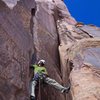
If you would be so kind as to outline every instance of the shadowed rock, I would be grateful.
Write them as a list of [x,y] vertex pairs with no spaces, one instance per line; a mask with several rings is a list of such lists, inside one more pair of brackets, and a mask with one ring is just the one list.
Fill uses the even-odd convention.
[[31,13],[31,9],[34,8],[34,4],[35,4],[33,0],[30,1],[32,6],[28,5],[26,5],[27,0],[22,0],[12,9],[14,10],[10,10],[3,1],[0,1],[0,100],[24,100],[28,99],[29,93],[29,70],[28,65],[29,67],[30,58],[32,54],[33,50],[32,41],[32,37],[30,31],[30,23]]

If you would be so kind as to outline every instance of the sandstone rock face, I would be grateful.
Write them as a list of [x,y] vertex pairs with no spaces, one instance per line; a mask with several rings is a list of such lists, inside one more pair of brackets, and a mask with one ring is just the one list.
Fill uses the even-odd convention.
[[[57,25],[58,25],[59,34],[60,38],[60,44],[59,48],[61,63],[63,76],[63,81],[69,80],[68,79],[68,77],[65,77],[70,75],[71,90],[72,98],[74,100],[99,100],[100,98],[100,60],[99,62],[100,56],[100,36],[99,38],[100,32],[100,28],[94,27],[96,26],[86,25],[78,25],[80,24],[72,25],[68,24],[65,20],[60,20]],[[71,72],[71,73],[68,72],[72,71]]]
[[[0,99],[4,100],[8,99],[9,100],[25,100],[29,99],[29,83],[30,79],[29,74],[29,66],[31,59],[31,57],[35,49],[35,52],[37,56],[37,60],[41,59],[46,59],[47,61],[47,68],[48,72],[52,78],[56,79],[58,82],[63,83],[61,77],[61,70],[59,58],[58,45],[59,44],[57,31],[56,22],[60,17],[64,18],[62,17],[66,16],[70,18],[67,21],[71,19],[68,10],[67,11],[64,4],[61,0],[61,8],[56,4],[54,3],[58,1],[54,2],[50,0],[46,1],[42,1],[36,0],[37,5],[36,6],[34,0],[30,0],[30,2],[27,0],[13,0],[15,1],[9,0],[2,0],[4,1],[0,1],[0,56],[0,82],[1,80],[0,89]],[[44,95],[42,99],[53,100],[63,100],[65,99],[64,95],[54,89],[50,87],[46,87],[43,91],[43,95]],[[36,7],[36,15],[34,11]],[[72,22],[76,21],[72,17],[73,21]],[[63,10],[65,10],[63,16]],[[59,3],[60,5],[60,0]]]
[[[21,0],[12,10],[1,0],[0,1],[0,100],[26,100],[28,99],[29,91],[29,65],[31,54],[31,52],[33,52],[32,40],[32,36],[30,32],[30,25],[31,13],[31,9],[34,8],[34,4],[35,4],[33,0],[30,0],[31,3],[29,3],[29,5],[27,5],[28,1],[26,0]],[[30,5],[31,4],[31,7]]]
[[[66,82],[65,84],[63,80],[62,82],[62,77],[63,71],[61,74],[61,67],[59,61],[60,60],[59,57],[58,47],[59,43],[59,38],[57,26],[57,20],[64,19],[66,19],[66,22],[71,24],[75,24],[76,22],[70,15],[64,3],[60,0],[54,0],[56,1],[48,0],[36,0],[37,7],[37,11],[34,17],[33,16],[34,24],[33,34],[34,40],[34,44],[37,52],[37,59],[43,58],[41,59],[46,59],[46,65],[49,75],[60,83],[64,85],[66,85]],[[47,97],[43,96],[42,99],[45,100],[63,100],[67,99],[66,96],[65,96],[51,87],[46,87],[42,93],[44,95],[48,95]]]
[[74,18],[70,14],[62,0],[6,0],[1,0],[0,3],[0,83],[0,100],[29,100],[29,96],[30,92],[29,85],[31,76],[30,73],[29,66],[31,62],[32,55],[35,54],[37,61],[41,59],[46,59],[46,67],[48,71],[49,76],[65,86],[70,79],[71,87],[71,92],[66,95],[62,94],[58,91],[51,87],[50,86],[42,87],[42,93],[41,91],[42,98],[39,93],[37,100],[99,100],[100,98],[100,41],[100,28],[96,27],[92,25],[84,25],[76,22]]
[[72,92],[73,100],[99,100],[100,98],[100,60],[99,62],[100,54],[100,38],[93,38],[91,39],[84,39],[75,44],[72,48],[73,48],[73,55],[72,52],[69,56],[69,58],[72,62],[73,61],[74,68],[73,69],[70,76],[72,87]]

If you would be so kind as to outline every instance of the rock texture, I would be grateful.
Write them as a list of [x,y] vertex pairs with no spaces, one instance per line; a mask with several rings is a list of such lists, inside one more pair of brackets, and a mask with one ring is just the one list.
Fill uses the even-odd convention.
[[37,60],[42,59],[46,59],[46,67],[48,71],[50,77],[54,78],[56,80],[60,83],[64,85],[70,80],[71,86],[71,92],[66,95],[62,94],[58,91],[51,87],[47,86],[44,88],[42,87],[43,91],[41,92],[42,98],[39,93],[37,99],[40,100],[54,100],[99,100],[100,98],[100,41],[100,28],[92,25],[84,25],[81,23],[77,23],[73,17],[72,18],[70,14],[62,0],[6,0],[1,0],[0,3],[0,83],[0,100],[29,100],[30,89],[29,88],[30,78],[31,78],[29,66],[31,62],[32,55],[35,54]]
[[[26,0],[18,2],[18,3],[12,10],[1,0],[0,1],[0,100],[26,100],[28,99],[29,91],[29,68],[30,58],[32,54],[30,54],[34,51],[33,48],[32,43],[33,45],[32,36],[30,30],[30,29],[31,9],[34,8],[34,4],[35,4],[33,0],[30,0],[30,3]],[[27,4],[28,2],[28,6]]]
[[[59,38],[57,26],[57,21],[63,19],[65,19],[67,23],[71,24],[75,24],[77,22],[73,19],[75,18],[72,18],[65,5],[62,0],[53,0],[55,1],[49,0],[36,0],[37,8],[37,10],[35,16],[33,17],[34,25],[33,34],[34,40],[34,44],[36,48],[37,54],[37,59],[44,58],[42,59],[46,59],[46,65],[49,75],[60,83],[64,85],[66,85],[66,83],[62,80],[63,74],[63,72],[61,72],[61,68],[62,69],[60,65],[59,53],[58,48],[59,42]],[[42,95],[49,95],[47,96],[42,96],[42,99],[45,100],[63,100],[67,99],[65,95],[62,94],[54,89],[55,88],[50,87],[46,87],[42,93]],[[70,98],[70,96],[67,96],[68,97]]]
[[61,42],[59,48],[61,62],[63,75],[63,80],[65,81],[69,78],[65,76],[69,76],[70,73],[71,92],[72,96],[72,100],[99,100],[100,98],[100,61],[100,38],[99,36],[100,32],[100,28],[98,28],[94,26],[89,25],[85,25],[78,23],[75,25],[70,25],[65,22],[65,20],[61,20],[63,21],[58,21],[58,27],[60,39]]

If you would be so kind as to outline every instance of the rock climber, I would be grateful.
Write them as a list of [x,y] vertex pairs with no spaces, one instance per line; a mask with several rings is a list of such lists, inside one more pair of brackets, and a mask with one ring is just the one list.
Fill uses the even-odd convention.
[[39,79],[42,79],[44,82],[45,83],[52,86],[60,91],[62,92],[60,93],[68,93],[70,89],[70,86],[65,87],[61,85],[53,79],[51,79],[48,75],[47,71],[45,67],[45,60],[41,60],[36,64],[34,64],[30,66],[30,67],[34,69],[34,76],[31,82],[31,95],[30,96],[31,100],[35,100],[35,88],[39,81]]

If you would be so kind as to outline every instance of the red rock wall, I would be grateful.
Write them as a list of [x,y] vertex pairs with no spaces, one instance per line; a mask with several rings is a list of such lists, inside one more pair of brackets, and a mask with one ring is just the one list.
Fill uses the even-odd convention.
[[33,51],[32,36],[30,32],[30,26],[31,10],[34,6],[34,1],[32,0],[30,1],[29,5],[27,5],[28,1],[26,0],[22,0],[12,9],[8,8],[8,7],[4,2],[0,0],[0,100],[27,100],[29,95],[29,65],[31,54]]
[[[59,6],[60,2],[55,2],[55,3],[51,1],[49,2],[45,1],[39,2],[41,1],[37,1],[37,9],[36,14],[33,14],[32,9],[36,7],[35,6],[34,0],[29,1],[27,0],[21,0],[17,2],[17,6],[15,4],[13,8],[9,8],[9,4],[7,4],[8,0],[7,2],[0,1],[0,11],[1,9],[0,16],[0,39],[1,43],[0,48],[0,56],[1,54],[0,61],[0,69],[1,73],[0,75],[0,79],[2,82],[2,84],[0,84],[0,98],[6,99],[7,98],[10,100],[25,100],[29,98],[29,83],[30,79],[29,74],[30,76],[29,65],[31,60],[32,54],[33,52],[34,54],[34,46],[36,50],[36,55],[38,60],[42,58],[42,59],[46,59],[47,65],[46,65],[48,72],[52,78],[56,79],[59,83],[63,84],[61,72],[60,62],[58,48],[59,43],[59,39],[57,29],[56,20],[58,20],[61,16],[63,17],[66,16],[70,16],[69,12],[66,12],[65,6],[64,4],[64,9],[65,11],[63,16],[62,16],[63,8],[63,2],[61,2],[61,10]],[[64,95],[59,92],[51,87],[46,87],[44,90],[42,99],[51,100],[63,100],[65,99]],[[9,90],[4,89],[4,87],[8,89]]]
[[[0,100],[29,100],[29,95],[30,93],[29,88],[30,78],[31,78],[29,66],[31,62],[32,54],[36,54],[37,60],[42,59],[46,59],[46,67],[48,71],[50,77],[55,79],[60,83],[64,85],[68,82],[70,75],[71,91],[66,95],[60,93],[60,92],[49,86],[42,88],[41,95],[42,95],[41,100],[93,100],[99,100],[100,96],[100,81],[99,77],[100,73],[99,68],[99,61],[100,55],[99,57],[100,41],[100,29],[94,26],[88,25],[84,25],[77,23],[73,17],[71,16],[62,0],[36,0],[36,2],[33,0],[19,0],[16,5],[12,6],[7,2],[11,0],[5,0],[6,2],[1,1],[0,2]],[[36,13],[33,12],[36,8]],[[38,99],[39,100],[40,95],[39,94]]]
[[[77,22],[72,18],[67,9],[64,3],[60,0],[55,0],[54,2],[51,0],[36,0],[37,6],[37,11],[35,17],[33,19],[34,23],[34,27],[33,31],[34,35],[34,42],[37,53],[37,59],[44,58],[42,59],[46,59],[46,67],[51,78],[53,78],[59,82],[60,83],[64,85],[66,85],[66,81],[65,83],[63,79],[62,81],[63,73],[61,70],[63,66],[60,66],[59,52],[58,52],[59,38],[57,26],[57,20],[64,19],[66,19],[67,23],[74,24]],[[46,97],[44,96],[41,98],[44,100],[63,100],[67,99],[65,95],[60,93],[60,92],[49,86],[44,89],[43,95],[47,95]],[[66,96],[69,97],[70,99],[70,96]]]
[[[57,26],[58,26],[60,43],[59,50],[61,62],[63,77],[63,81],[67,82],[66,81],[70,78],[68,76],[70,75],[71,90],[72,100],[99,100],[100,98],[100,63],[99,59],[100,57],[100,36],[100,28],[99,28],[95,26],[87,25],[83,25],[82,23],[78,23],[75,25],[68,24],[66,20],[64,19],[60,20],[59,19]],[[67,100],[70,100],[71,99],[68,97],[66,97],[70,99]]]

